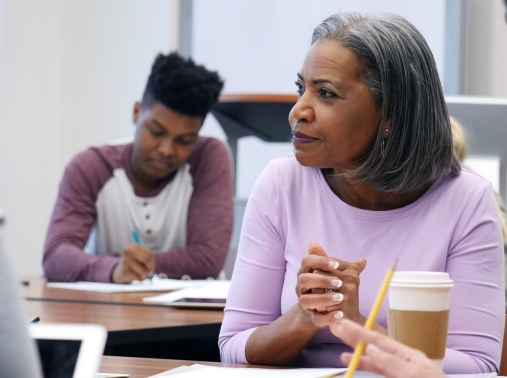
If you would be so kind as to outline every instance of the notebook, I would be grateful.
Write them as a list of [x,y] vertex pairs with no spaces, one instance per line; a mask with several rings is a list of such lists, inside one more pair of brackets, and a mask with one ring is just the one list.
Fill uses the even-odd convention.
[[99,368],[107,336],[107,331],[102,325],[87,324],[37,323],[39,324],[29,324],[29,332],[31,337],[36,341],[43,371],[44,378],[95,378]]

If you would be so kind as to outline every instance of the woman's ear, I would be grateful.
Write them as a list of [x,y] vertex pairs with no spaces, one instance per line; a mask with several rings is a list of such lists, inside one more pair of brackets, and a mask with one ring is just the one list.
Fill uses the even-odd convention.
[[384,125],[383,136],[383,138],[388,138],[392,133],[392,120],[390,119],[386,121]]
[[136,126],[141,110],[142,106],[141,102],[137,101],[136,101],[134,105],[133,112],[133,122]]

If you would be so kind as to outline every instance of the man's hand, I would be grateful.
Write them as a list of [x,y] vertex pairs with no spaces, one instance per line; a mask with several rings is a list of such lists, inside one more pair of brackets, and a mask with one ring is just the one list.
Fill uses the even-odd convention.
[[150,249],[138,244],[132,244],[123,251],[123,254],[118,265],[113,270],[111,277],[111,281],[114,283],[130,283],[134,280],[138,280],[141,281],[149,277],[154,271],[155,267],[155,258],[154,254]]

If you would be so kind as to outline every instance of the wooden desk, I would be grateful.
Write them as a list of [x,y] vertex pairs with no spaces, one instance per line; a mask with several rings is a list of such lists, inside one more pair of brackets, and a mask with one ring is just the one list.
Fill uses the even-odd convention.
[[[145,378],[172,369],[182,366],[189,366],[194,364],[198,364],[211,366],[234,367],[239,367],[243,368],[247,367],[258,368],[266,368],[266,366],[224,363],[216,362],[180,360],[154,359],[122,357],[103,356],[100,369],[100,373],[123,373],[130,374],[129,378]],[[281,367],[268,367],[271,369],[277,369]]]
[[39,316],[42,322],[87,323],[95,323],[103,325],[108,330],[107,346],[123,344],[149,342],[187,338],[213,336],[218,335],[223,317],[223,311],[211,310],[191,310],[175,309],[167,307],[141,306],[50,301],[40,300],[25,301],[25,309],[27,317]]
[[159,291],[155,292],[127,293],[106,293],[90,292],[46,287],[46,281],[43,277],[33,276],[24,276],[22,280],[28,282],[28,285],[22,285],[22,297],[28,300],[35,300],[84,303],[108,304],[149,306],[162,307],[167,308],[167,306],[142,301],[142,297],[159,295],[164,293]]

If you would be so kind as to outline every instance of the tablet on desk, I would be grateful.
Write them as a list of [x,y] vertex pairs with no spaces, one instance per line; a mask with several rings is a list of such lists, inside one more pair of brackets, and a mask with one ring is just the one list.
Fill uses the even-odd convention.
[[162,304],[175,307],[199,308],[216,309],[221,309],[225,308],[226,300],[230,284],[230,281],[210,281],[201,287],[184,289],[157,296],[143,298],[143,301]]
[[31,337],[35,340],[39,354],[43,371],[44,378],[94,378],[99,368],[101,359],[105,344],[107,335],[107,331],[103,326],[92,324],[37,323],[29,325],[29,332]]
[[176,307],[199,308],[216,308],[221,309],[225,308],[226,299],[222,298],[193,298],[183,297],[185,298],[180,298],[166,303],[167,305]]

